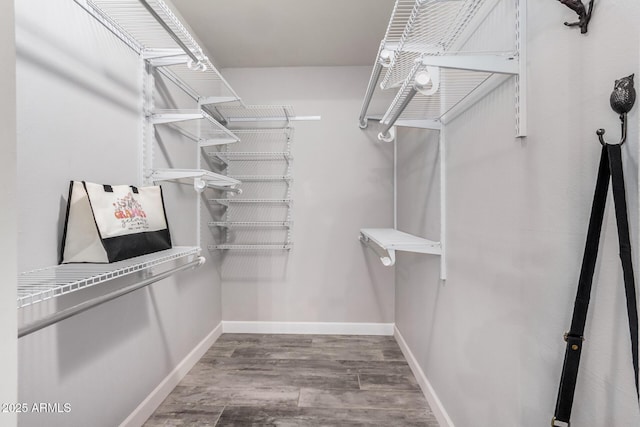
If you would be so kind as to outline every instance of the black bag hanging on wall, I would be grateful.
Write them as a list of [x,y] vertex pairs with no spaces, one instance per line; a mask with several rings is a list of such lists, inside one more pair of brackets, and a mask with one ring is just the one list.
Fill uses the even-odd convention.
[[86,182],[71,181],[62,242],[60,263],[109,263],[172,248],[161,186],[137,187],[123,185],[111,186]]
[[589,224],[583,260],[570,330],[564,336],[566,343],[566,349],[554,416],[550,425],[560,427],[568,427],[570,418],[576,384],[585,326],[604,214],[609,183],[611,179],[619,242],[620,255],[623,271],[631,345],[637,395],[640,399],[638,356],[638,316],[635,285],[631,254],[631,249],[621,152],[621,145],[603,144],[602,152]]

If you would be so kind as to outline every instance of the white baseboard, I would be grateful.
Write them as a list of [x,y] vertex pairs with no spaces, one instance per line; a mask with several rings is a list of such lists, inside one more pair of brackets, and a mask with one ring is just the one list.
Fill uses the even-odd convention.
[[312,334],[335,335],[381,335],[392,336],[394,333],[394,323],[348,323],[326,322],[272,322],[250,321],[222,321],[223,333],[263,333],[286,334]]
[[150,417],[171,392],[222,334],[223,330],[222,322],[199,343],[175,368],[120,425],[120,427],[138,427],[143,425],[146,420]]
[[407,344],[397,327],[394,326],[394,336],[413,373],[416,378],[427,401],[433,413],[441,427],[455,427],[453,422],[446,411],[442,403],[436,394],[434,390]]

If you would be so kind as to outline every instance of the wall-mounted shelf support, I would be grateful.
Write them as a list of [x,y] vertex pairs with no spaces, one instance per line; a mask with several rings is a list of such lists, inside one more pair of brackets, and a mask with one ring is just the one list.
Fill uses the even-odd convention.
[[359,239],[376,252],[385,266],[391,266],[395,264],[395,251],[403,251],[420,253],[438,255],[442,254],[440,242],[435,242],[393,229],[361,229]]

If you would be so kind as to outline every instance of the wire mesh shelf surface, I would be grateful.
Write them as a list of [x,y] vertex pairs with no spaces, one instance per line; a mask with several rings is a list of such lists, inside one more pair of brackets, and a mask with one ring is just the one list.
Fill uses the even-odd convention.
[[278,228],[282,227],[286,228],[291,227],[292,223],[291,221],[211,221],[208,226],[213,226],[231,228],[251,227],[274,228]]
[[228,151],[224,152],[207,152],[207,155],[218,158],[222,160],[235,161],[251,161],[274,160],[293,160],[292,156],[287,152],[231,152]]
[[395,87],[403,82],[414,65],[415,61],[424,54],[431,55],[451,54],[459,49],[456,43],[466,27],[473,18],[485,0],[471,0],[449,1],[434,0],[414,1],[410,12],[408,2],[399,0],[398,14],[393,15],[388,28],[392,33],[392,40],[384,40],[384,46],[393,51],[389,66],[381,83],[383,89]]
[[266,250],[288,250],[292,249],[293,245],[291,244],[283,244],[261,245],[243,245],[221,244],[216,245],[209,245],[208,248],[210,250],[239,250],[243,251]]
[[152,122],[156,125],[169,125],[194,140],[199,140],[203,141],[221,139],[227,139],[232,142],[238,142],[239,138],[208,114],[202,110],[196,109],[164,109],[162,110],[156,110],[151,116]]
[[237,204],[264,204],[285,205],[289,205],[292,203],[292,199],[252,199],[230,198],[225,198],[223,199],[219,198],[217,199],[209,199],[210,202],[216,203],[224,205]]
[[248,121],[283,121],[288,122],[289,118],[295,116],[295,114],[292,106],[264,105],[251,105],[243,106],[223,105],[216,108],[217,111],[230,123]]
[[[397,0],[385,36],[381,44],[363,108],[365,113],[372,95],[380,96],[380,90],[396,89],[395,98],[382,117],[382,123],[387,125],[395,120],[445,120],[463,110],[465,105],[475,102],[482,93],[487,94],[486,88],[495,87],[510,75],[520,75],[518,69],[523,60],[520,56],[520,21],[522,14],[522,1],[492,0]],[[419,86],[416,82],[416,77],[425,73],[431,76],[431,89]],[[368,117],[380,117],[379,112],[374,112]],[[519,77],[516,84],[519,88],[523,80]],[[376,69],[383,70],[376,77]],[[427,64],[439,64],[431,67]]]
[[232,187],[242,183],[239,180],[223,175],[218,174],[213,172],[201,169],[156,169],[152,171],[151,178],[154,181],[169,181],[185,179],[201,179],[210,184],[218,186],[225,186]]
[[167,30],[169,29],[190,51],[200,59],[205,58],[203,51],[178,18],[162,0],[147,0],[146,2],[166,25],[168,29],[162,25],[139,0],[87,0],[88,5],[100,14],[113,22],[124,32],[128,34],[140,44],[145,50],[176,49],[181,47]]
[[228,177],[234,179],[241,181],[255,181],[274,182],[278,182],[282,181],[285,182],[289,182],[293,180],[293,177],[288,175],[234,175]]
[[130,259],[109,264],[66,264],[25,272],[18,275],[18,296],[17,300],[18,308],[24,307],[56,297],[154,267],[165,263],[183,258],[191,258],[199,255],[200,251],[199,247],[174,247],[174,248]]

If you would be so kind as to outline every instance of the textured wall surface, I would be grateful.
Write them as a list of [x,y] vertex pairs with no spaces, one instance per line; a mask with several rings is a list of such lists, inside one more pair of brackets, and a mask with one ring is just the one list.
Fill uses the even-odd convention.
[[[522,140],[514,138],[514,88],[507,82],[446,127],[448,260],[448,281],[438,282],[438,260],[417,254],[401,254],[396,267],[396,323],[456,426],[546,426],[552,418],[564,352],[563,333],[570,323],[600,153],[595,129],[604,127],[611,142],[619,139],[619,122],[608,101],[614,80],[638,71],[638,33],[635,26],[640,16],[640,4],[631,0],[603,0],[598,3],[587,36],[562,26],[563,20],[575,17],[556,2],[528,1],[529,136]],[[640,417],[635,393],[623,286],[612,201],[609,197],[572,419],[574,425],[639,425]],[[437,133],[410,131],[400,133],[399,228],[425,236],[436,233],[439,222],[438,200]],[[630,114],[629,139],[623,150],[635,267],[638,272],[638,105]]]

